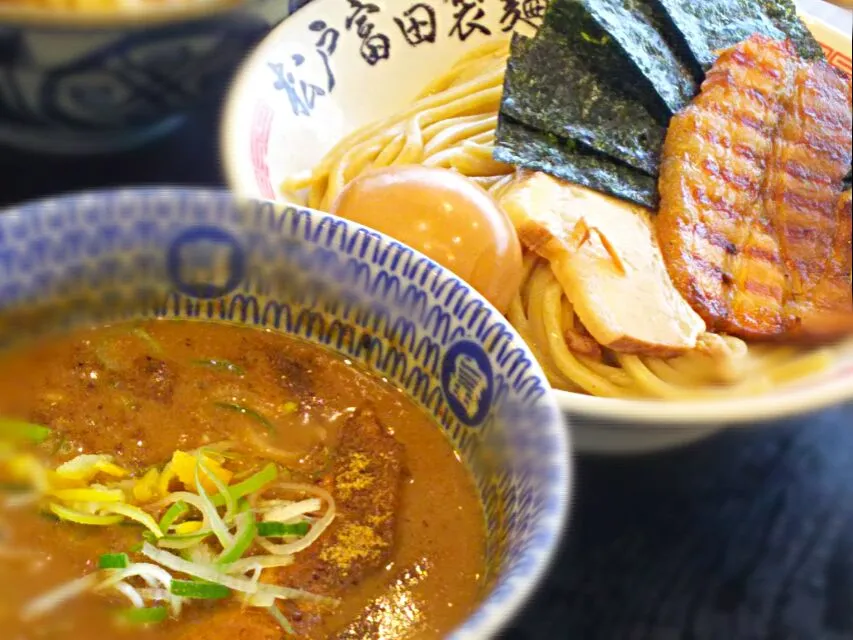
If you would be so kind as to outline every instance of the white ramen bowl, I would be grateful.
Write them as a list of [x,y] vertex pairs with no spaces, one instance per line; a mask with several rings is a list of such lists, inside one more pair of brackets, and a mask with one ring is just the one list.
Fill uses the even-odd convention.
[[[348,0],[314,0],[274,30],[251,55],[238,74],[227,99],[221,130],[222,159],[229,186],[240,195],[277,200],[283,199],[277,187],[285,176],[311,169],[343,136],[362,126],[401,110],[436,76],[453,64],[460,56],[492,38],[506,38],[513,29],[532,31],[538,24],[545,2],[506,3],[501,0],[481,0],[465,12],[463,3],[440,0],[406,3],[378,0],[359,9]],[[838,355],[832,368],[797,383],[760,396],[702,401],[629,400],[601,398],[560,391],[556,392],[560,407],[572,417],[576,450],[601,453],[636,453],[664,449],[696,441],[730,425],[752,425],[821,409],[853,398],[853,340],[833,348]],[[825,48],[829,62],[851,73],[851,38],[817,20],[806,20]],[[517,4],[516,13],[506,11]]]

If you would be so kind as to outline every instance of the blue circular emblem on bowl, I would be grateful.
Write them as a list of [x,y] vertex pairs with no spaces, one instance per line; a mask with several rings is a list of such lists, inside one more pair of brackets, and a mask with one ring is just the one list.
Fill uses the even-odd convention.
[[448,405],[460,422],[469,426],[477,426],[483,423],[487,416],[492,403],[494,391],[494,377],[490,361],[480,344],[467,339],[453,344],[447,352],[442,364],[441,381],[443,392]]
[[218,227],[194,227],[183,232],[169,245],[167,257],[167,269],[170,280],[177,291],[190,297],[204,299],[214,299],[223,297],[234,291],[243,281],[246,269],[246,257],[241,244],[231,235]]
[[531,593],[554,554],[565,519],[571,482],[568,435],[545,377],[519,335],[467,285],[416,252],[376,232],[322,213],[265,202],[239,201],[224,191],[167,188],[96,192],[40,202],[0,213],[0,349],[12,348],[23,339],[80,326],[144,318],[172,318],[233,323],[293,336],[368,366],[372,373],[385,378],[435,419],[475,479],[487,521],[486,563],[492,576],[481,605],[449,639],[491,638]]

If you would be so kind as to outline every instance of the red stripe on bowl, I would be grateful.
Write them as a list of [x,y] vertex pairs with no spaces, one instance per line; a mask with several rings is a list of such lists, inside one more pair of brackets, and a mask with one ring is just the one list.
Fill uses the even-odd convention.
[[256,108],[253,117],[251,131],[251,157],[256,181],[261,193],[264,198],[274,199],[275,193],[272,184],[267,160],[274,110],[265,103],[259,103]]

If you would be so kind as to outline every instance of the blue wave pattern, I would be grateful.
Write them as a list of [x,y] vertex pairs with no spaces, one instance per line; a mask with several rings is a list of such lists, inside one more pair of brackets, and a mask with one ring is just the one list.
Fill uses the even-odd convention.
[[[408,248],[361,227],[323,214],[261,202],[237,203],[225,193],[186,190],[139,190],[79,196],[34,204],[0,216],[0,314],[37,303],[53,305],[47,325],[39,324],[35,332],[138,315],[222,321],[276,330],[329,348],[398,385],[440,424],[473,473],[489,522],[487,561],[494,590],[487,603],[459,634],[484,624],[536,573],[561,526],[565,505],[567,442],[552,429],[560,420],[540,371],[502,316],[482,302],[467,285]],[[216,296],[187,295],[183,276],[215,282]],[[449,402],[458,388],[474,412],[460,415],[464,402]],[[464,341],[463,359],[446,365],[448,354],[457,352]],[[0,347],[14,339],[0,321]],[[447,371],[461,374],[455,385],[448,385]]]

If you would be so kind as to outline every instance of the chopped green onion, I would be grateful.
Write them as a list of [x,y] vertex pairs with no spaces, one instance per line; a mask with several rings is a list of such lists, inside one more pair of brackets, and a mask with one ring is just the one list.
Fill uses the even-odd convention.
[[257,528],[254,513],[249,510],[245,510],[237,516],[237,529],[235,534],[234,541],[232,545],[224,549],[217,560],[217,564],[229,564],[241,559],[251,546],[257,534]]
[[219,569],[206,564],[201,564],[184,560],[180,557],[146,543],[143,547],[142,554],[163,567],[170,570],[207,581],[225,586],[232,590],[248,594],[253,597],[273,600],[278,599],[286,599],[290,600],[299,599],[324,605],[335,606],[339,605],[339,600],[307,592],[303,590],[269,584],[259,584],[255,581],[247,578],[242,578],[226,574]]
[[194,360],[192,364],[222,371],[242,377],[245,376],[246,372],[243,368],[226,360],[218,359],[204,359],[200,360]]
[[110,526],[118,524],[123,520],[123,515],[102,515],[89,513],[67,508],[57,503],[51,503],[47,506],[59,519],[69,521],[78,524],[82,524],[92,526]]
[[214,406],[230,411],[238,413],[251,418],[259,423],[270,431],[274,431],[275,427],[270,420],[255,410],[245,406],[233,403],[221,402],[216,402]]
[[99,569],[126,569],[130,563],[130,559],[126,553],[118,553],[114,554],[104,554],[100,556],[98,566],[99,564]]
[[[218,513],[214,504],[204,487],[200,475],[200,464],[196,464],[195,469],[195,478],[196,490],[202,501],[203,514],[215,536],[216,536],[223,548],[228,548],[233,542],[233,538],[230,533],[228,528]],[[225,498],[223,495],[223,503],[225,503]]]
[[12,419],[0,418],[0,439],[10,439],[18,441],[24,440],[33,442],[38,444],[43,442],[51,435],[52,430],[46,427],[24,421]]
[[133,608],[125,609],[120,612],[120,617],[125,621],[132,624],[154,624],[164,622],[168,617],[168,611],[166,607],[162,606],[156,606],[148,608]]
[[156,544],[162,548],[179,550],[190,549],[197,546],[213,533],[210,531],[205,531],[194,534],[178,535],[167,535],[157,540],[151,536],[145,538],[149,543]]
[[275,537],[302,536],[306,535],[310,529],[310,523],[306,522],[300,522],[291,524],[287,524],[280,522],[262,522],[257,525],[258,535],[262,537]]
[[160,354],[163,350],[159,342],[144,329],[140,327],[136,327],[131,330],[131,334],[147,344],[154,353]]
[[158,524],[160,529],[164,534],[168,533],[169,528],[182,516],[186,514],[189,510],[189,506],[182,500],[171,505],[163,515]]
[[108,503],[100,507],[100,511],[117,514],[134,521],[144,526],[157,538],[164,536],[158,525],[150,515],[137,507],[123,503],[114,504]]
[[227,485],[214,473],[210,469],[205,463],[203,455],[199,452],[196,456],[197,464],[197,470],[200,469],[210,480],[217,489],[219,495],[223,497],[226,510],[223,516],[224,522],[230,522],[234,516],[237,508],[236,499],[229,493]]
[[180,580],[173,580],[169,591],[176,596],[197,599],[221,599],[229,597],[232,592],[228,587],[218,584],[207,582]]
[[[270,463],[260,471],[239,483],[233,485],[228,488],[228,492],[235,500],[249,495],[259,491],[272,482],[278,477],[278,470],[275,464]],[[220,507],[225,505],[225,498],[221,495],[216,495],[209,499],[215,507]]]

